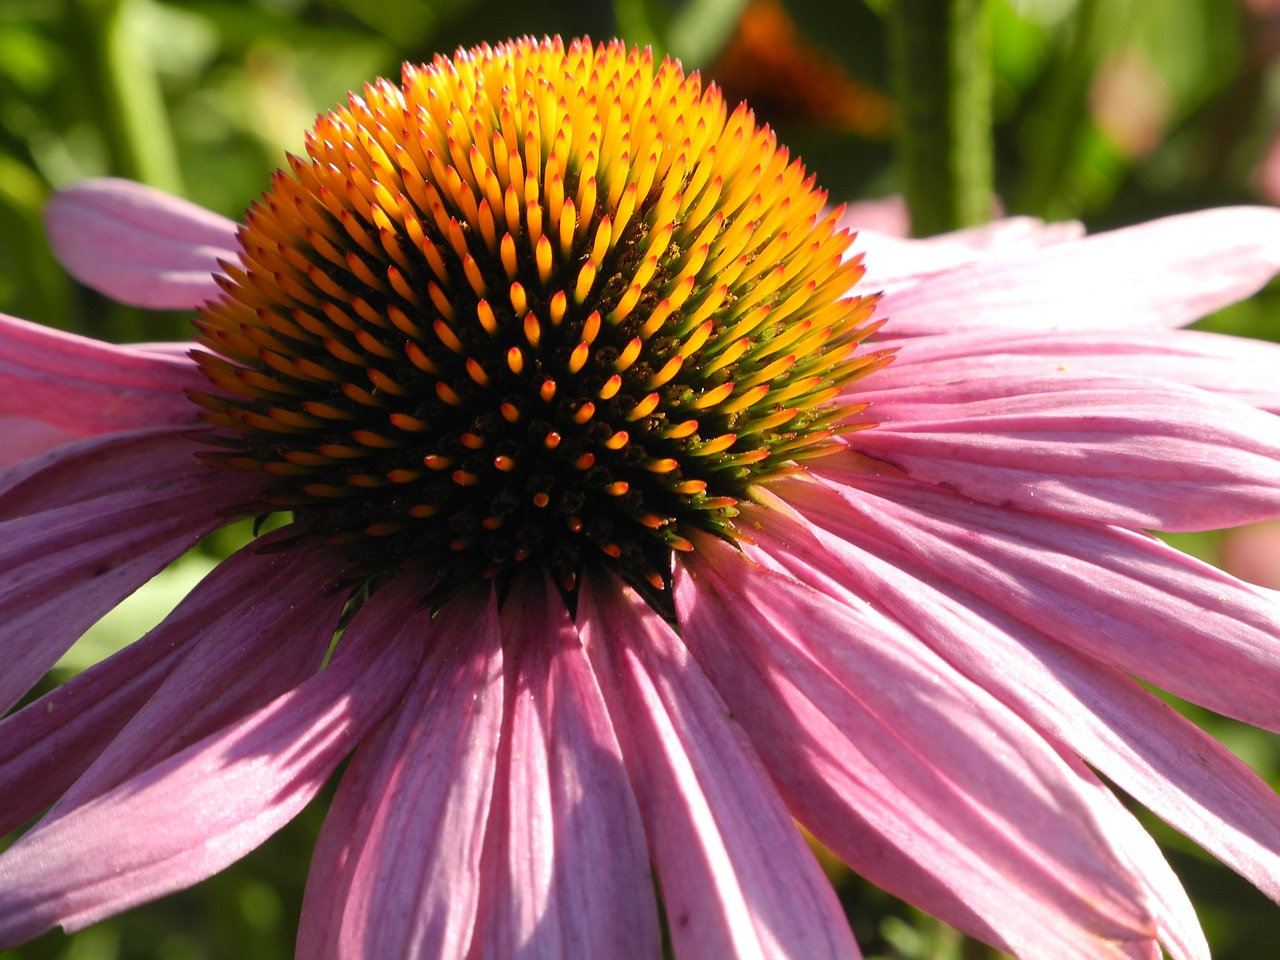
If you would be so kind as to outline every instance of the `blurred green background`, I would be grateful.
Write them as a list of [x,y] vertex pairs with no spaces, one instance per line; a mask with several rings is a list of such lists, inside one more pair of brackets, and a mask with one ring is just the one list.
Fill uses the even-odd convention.
[[[108,174],[140,179],[237,219],[319,112],[375,76],[397,76],[399,65],[470,44],[524,34],[621,36],[676,56],[721,84],[732,99],[745,98],[810,165],[835,201],[890,196],[899,188],[893,144],[896,123],[882,15],[891,0],[613,0],[0,0],[0,311],[116,341],[182,338],[187,315],[145,313],[116,305],[72,282],[48,253],[40,213],[51,192],[84,177]],[[1095,230],[1217,204],[1280,202],[1280,0],[990,0],[995,89],[997,189],[1006,212],[1082,221]],[[308,856],[324,810],[324,796],[290,827],[227,872],[195,888],[68,938],[57,932],[2,957],[70,960],[252,960],[290,956]],[[1219,960],[1269,960],[1280,955],[1280,912],[1257,891],[1164,827],[1147,819],[1191,893]],[[854,878],[837,863],[828,864],[868,958],[956,960],[997,956]],[[135,637],[208,569],[218,544],[191,555],[103,623],[59,666],[62,677]],[[1270,780],[1280,786],[1280,749],[1275,738],[1192,709],[1192,714]],[[1280,340],[1280,297],[1271,289],[1204,322],[1210,329]],[[1178,545],[1217,563],[1230,544],[1219,534],[1177,538]],[[1280,577],[1279,557],[1255,578]]]

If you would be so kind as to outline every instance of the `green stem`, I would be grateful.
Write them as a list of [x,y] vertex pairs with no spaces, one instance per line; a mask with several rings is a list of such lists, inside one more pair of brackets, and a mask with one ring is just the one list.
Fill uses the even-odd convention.
[[106,133],[114,172],[178,194],[182,187],[172,135],[154,67],[139,29],[141,12],[134,0],[76,0],[74,7],[81,25],[85,52],[93,68],[102,117],[102,129]]
[[891,51],[901,118],[900,150],[905,191],[915,236],[924,236],[986,222],[992,216],[993,180],[991,101],[992,88],[988,20],[985,0],[893,0],[889,10]]

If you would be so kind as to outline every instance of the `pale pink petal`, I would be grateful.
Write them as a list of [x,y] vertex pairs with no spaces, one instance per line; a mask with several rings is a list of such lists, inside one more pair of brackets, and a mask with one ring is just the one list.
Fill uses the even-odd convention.
[[876,199],[855,201],[846,204],[840,222],[841,229],[861,231],[869,230],[895,238],[905,239],[910,234],[910,215],[904,198],[898,194]]
[[506,707],[493,804],[488,823],[482,877],[485,890],[471,954],[477,960],[504,960],[508,958],[610,957],[649,960],[662,952],[658,915],[640,815],[605,704],[576,631],[557,588],[530,577],[517,584],[504,601],[501,617],[506,671]]
[[[221,563],[210,576],[208,590],[198,589],[153,631],[169,636],[175,644],[187,638],[197,640],[145,705],[58,802],[49,816],[59,815],[106,792],[196,742],[236,722],[296,686],[318,670],[328,652],[347,596],[340,588],[346,561],[335,549],[293,547],[288,553],[272,551],[273,545],[293,535],[286,529],[264,537]],[[222,599],[222,609],[211,608],[206,593]]]
[[1280,211],[1264,208],[1224,208],[1166,218],[1017,255],[991,257],[920,278],[918,283],[888,293],[877,308],[877,315],[890,318],[885,333],[901,336],[942,334],[996,328],[1013,332],[1160,328],[1182,326],[1258,291],[1280,267]]
[[[1280,418],[1224,397],[1169,382],[1058,372],[996,372],[881,391],[872,383],[858,397],[873,404],[868,413],[879,425],[851,436],[848,443],[855,449],[900,468],[919,480],[946,485],[980,501],[1088,518],[1129,527],[1177,531],[1215,529],[1270,517],[1280,512]],[[845,475],[841,457],[815,463],[816,472]]]
[[634,593],[610,580],[582,584],[577,620],[617,734],[639,804],[660,886],[670,934],[677,958],[848,958],[860,956],[831,887],[799,835],[732,712],[724,704],[669,626]]
[[414,584],[404,590],[394,584],[377,593],[353,621],[328,668],[235,725],[197,743],[101,797],[27,833],[0,857],[0,946],[11,946],[56,925],[74,931],[112,914],[202,880],[247,853],[286,823],[313,797],[351,746],[395,705],[422,655],[417,634],[402,627],[421,596]]
[[721,543],[703,537],[688,564],[688,574],[677,572],[676,602],[686,642],[751,736],[797,818],[868,879],[949,920],[950,904],[926,901],[897,863],[884,863],[870,851],[883,840],[924,869],[996,932],[997,942],[1020,956],[1139,956],[1155,933],[1145,890],[1108,841],[1094,786],[1069,767],[1041,737],[989,694],[966,680],[895,624],[865,606],[856,610],[785,577],[760,568]]
[[1276,731],[1280,725],[1280,601],[1145,535],[974,503],[950,492],[867,473],[840,493],[852,510],[882,538],[909,543],[917,562],[934,577],[941,576],[1025,624],[1100,661],[1216,711]]
[[[1280,900],[1280,797],[1238,758],[1123,673],[1067,648],[958,586],[939,579],[938,572],[915,556],[919,540],[893,523],[880,524],[882,501],[850,489],[841,498],[815,484],[786,482],[777,491],[816,526],[808,528],[821,544],[820,551],[805,551],[802,538],[774,511],[760,537],[762,548],[789,568],[803,554],[814,585],[876,604],[941,655],[1064,748],[1078,754],[1141,803],[1192,838],[1274,898]],[[822,551],[838,569],[816,574],[824,565]]]
[[1198,331],[1169,331],[1160,330],[1023,334],[1007,332],[979,332],[876,343],[877,347],[890,346],[897,350],[894,362],[863,384],[881,393],[930,384],[943,385],[952,381],[1003,375],[1018,377],[1060,373],[1095,374],[1167,380],[1206,390],[1273,412],[1280,412],[1280,344]]
[[1048,223],[1029,217],[1004,218],[982,226],[921,239],[907,239],[873,224],[859,226],[858,211],[850,207],[841,221],[841,227],[857,230],[857,239],[852,248],[851,253],[863,253],[866,272],[860,281],[856,292],[882,291],[891,293],[928,280],[929,276],[983,260],[1014,255],[1077,239],[1085,232],[1078,222]]
[[[187,388],[206,389],[209,383],[190,358],[126,346],[116,346],[0,315],[0,413],[38,421],[72,434],[89,435],[153,426],[197,422],[197,409],[183,393]],[[8,450],[4,452],[10,463],[16,460]]]
[[0,472],[0,644],[5,656],[5,669],[0,672],[0,709],[9,709],[91,624],[194,543],[227,521],[221,512],[244,500],[258,479],[213,472],[194,459],[199,445],[179,431],[169,429],[115,435],[67,444]]
[[303,906],[297,949],[298,960],[383,957],[461,960],[467,956],[482,891],[480,862],[493,785],[503,714],[502,662],[496,603],[490,599],[454,598],[435,619],[428,608],[414,614],[410,629],[428,655],[397,709],[359,749],[343,778],[317,843]]
[[220,273],[219,260],[236,261],[239,248],[235,223],[191,203],[131,181],[103,178],[86,180],[56,194],[46,209],[47,230],[53,250],[68,271],[83,283],[121,302],[153,309],[192,309],[220,294],[212,275]]

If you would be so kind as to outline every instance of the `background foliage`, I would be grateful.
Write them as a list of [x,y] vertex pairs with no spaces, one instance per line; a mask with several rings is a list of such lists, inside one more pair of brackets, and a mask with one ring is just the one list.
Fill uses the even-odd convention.
[[[527,33],[626,37],[680,57],[750,103],[816,171],[835,201],[887,196],[898,188],[892,141],[896,121],[885,55],[884,0],[832,4],[823,0],[273,0],[0,0],[0,311],[117,341],[181,338],[187,316],[148,314],[113,304],[72,282],[48,253],[40,213],[51,192],[88,175],[127,175],[237,218],[319,112],[367,80],[455,47]],[[994,58],[998,191],[1006,211],[1056,219],[1081,218],[1094,230],[1212,205],[1280,200],[1280,3],[1276,0],[989,0]],[[289,957],[309,852],[323,815],[323,797],[291,826],[229,871],[195,888],[68,938],[57,932],[2,957],[71,960],[250,960]],[[1280,955],[1276,906],[1158,822],[1151,824],[1197,904],[1218,960],[1262,960]],[[834,862],[828,864],[867,956],[903,960],[954,960],[997,956],[869,886]],[[199,577],[229,542],[225,537],[186,558],[98,627],[59,667],[64,677],[138,635]],[[1280,751],[1275,738],[1193,710],[1194,716],[1278,786]],[[1280,340],[1280,297],[1272,291],[1205,321],[1213,329]],[[1179,545],[1216,562],[1233,553],[1221,534],[1178,539]],[[1249,573],[1280,587],[1280,555]],[[1081,309],[1087,309],[1088,277],[1080,277]]]

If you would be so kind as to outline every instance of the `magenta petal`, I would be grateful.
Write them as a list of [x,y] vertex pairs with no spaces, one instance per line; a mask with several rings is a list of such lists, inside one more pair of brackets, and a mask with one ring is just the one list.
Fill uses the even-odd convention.
[[9,709],[93,622],[199,539],[226,522],[219,512],[244,499],[250,484],[259,482],[212,472],[195,460],[196,443],[176,432],[159,430],[70,443],[0,472],[0,643],[7,665],[0,673],[0,709]]
[[502,662],[496,605],[493,600],[454,598],[435,619],[427,609],[415,614],[409,629],[428,656],[404,695],[403,703],[358,750],[343,779],[318,841],[304,901],[297,951],[298,960],[383,957],[461,960],[466,957],[482,892],[480,862],[492,792],[503,711]]
[[[879,392],[874,384],[858,398],[872,403],[870,414],[880,425],[849,437],[851,447],[902,469],[919,480],[949,486],[979,501],[1084,517],[1129,527],[1176,531],[1218,529],[1280,514],[1280,418],[1213,394],[1161,381],[1082,375],[1064,371],[1017,375],[1009,370]],[[845,478],[842,461],[831,457],[814,465],[817,472]]]
[[1185,698],[1257,726],[1280,731],[1280,603],[1275,598],[1142,534],[1045,517],[974,503],[949,492],[867,475],[853,488],[837,491],[869,535],[893,544],[909,543],[916,564],[1066,646]]
[[486,890],[471,955],[477,959],[600,957],[649,960],[661,954],[661,938],[642,821],[606,706],[573,623],[556,588],[526,579],[508,595],[501,614],[506,662],[506,713],[493,807],[488,824],[484,869]]
[[1157,330],[1028,334],[1006,331],[980,332],[892,341],[885,343],[897,349],[895,361],[862,385],[882,395],[899,390],[997,375],[1037,377],[1065,372],[1171,381],[1217,393],[1274,413],[1280,412],[1280,344],[1198,331]]
[[77,435],[99,434],[145,427],[197,422],[197,410],[184,393],[186,389],[207,389],[208,382],[190,358],[129,346],[116,346],[0,315],[0,414],[29,418]]
[[86,180],[56,194],[46,209],[47,230],[54,252],[70,273],[83,283],[121,302],[153,309],[193,309],[219,294],[213,275],[220,273],[219,260],[236,261],[239,248],[235,223],[186,201],[131,181],[103,178]]
[[919,282],[886,295],[876,312],[891,319],[886,332],[906,336],[942,334],[984,329],[1024,331],[1147,329],[1182,326],[1256,292],[1280,267],[1280,211],[1264,208],[1224,208],[1177,216],[1050,246],[1031,253],[985,259],[921,278]]
[[[1020,956],[1122,957],[1156,934],[1144,890],[1102,830],[1109,811],[1100,810],[1096,784],[1073,771],[1043,739],[995,699],[957,674],[890,621],[865,608],[856,611],[796,582],[762,569],[708,537],[677,578],[676,602],[686,642],[751,736],[796,816],[839,855],[874,882],[963,927],[973,927],[946,897],[937,903],[915,874],[921,867],[996,933],[996,941]],[[915,867],[888,860],[878,851],[886,842]]]
[[0,437],[4,437],[4,443],[0,450],[0,470],[77,438],[75,434],[53,426],[40,420],[25,417],[0,414]]
[[0,946],[12,946],[58,924],[72,931],[132,906],[198,882],[244,855],[285,824],[312,798],[351,746],[396,704],[422,653],[416,633],[402,628],[421,596],[415,584],[404,590],[393,584],[377,594],[353,621],[328,668],[238,723],[192,746],[106,794],[28,832],[0,857]]
[[577,619],[616,730],[645,825],[676,955],[683,960],[706,958],[848,958],[860,956],[831,887],[793,823],[741,728],[670,627],[629,589],[610,581],[583,583]]

